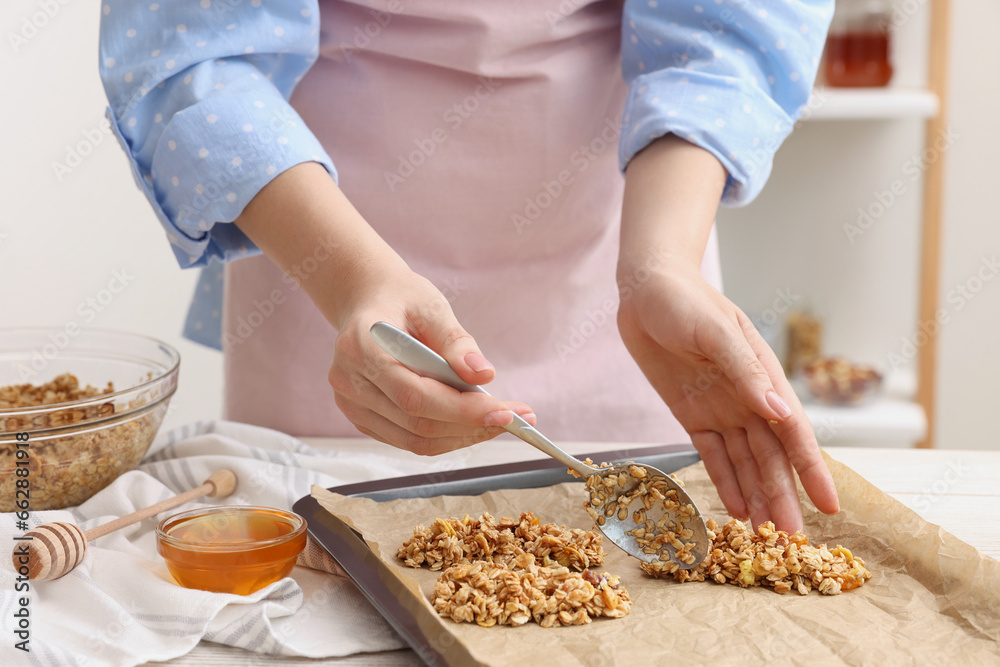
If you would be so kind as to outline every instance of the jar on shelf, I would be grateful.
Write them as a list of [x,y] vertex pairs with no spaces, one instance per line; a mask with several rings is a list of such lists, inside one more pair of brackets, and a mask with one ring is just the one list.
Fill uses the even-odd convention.
[[888,85],[894,71],[889,57],[890,47],[891,5],[884,0],[838,0],[836,10],[832,20],[826,45],[824,76],[826,84],[832,87],[879,87]]
[[786,318],[787,344],[785,366],[786,373],[790,376],[798,375],[804,366],[820,358],[822,350],[822,323],[820,319],[810,313],[802,311],[791,311]]

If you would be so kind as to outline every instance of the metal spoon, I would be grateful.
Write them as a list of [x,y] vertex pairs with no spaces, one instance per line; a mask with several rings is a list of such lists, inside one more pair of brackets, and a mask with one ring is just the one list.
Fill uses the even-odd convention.
[[[599,468],[585,464],[562,450],[515,413],[513,422],[504,429],[562,463],[588,481],[588,489],[603,487],[610,492],[603,500],[591,490],[593,513],[599,528],[608,538],[627,553],[647,563],[669,560],[677,564],[678,569],[693,569],[707,557],[710,543],[704,521],[694,502],[674,479],[652,466],[628,463]],[[460,391],[471,391],[489,394],[482,387],[462,381],[445,359],[408,334],[385,322],[376,322],[369,331],[377,344],[402,364],[419,375],[437,380]],[[656,535],[663,535],[667,529],[678,535],[674,544],[667,543],[658,548],[636,534],[650,525],[650,521]],[[654,502],[647,508],[649,494],[635,494],[652,485],[691,515],[684,517],[676,508],[668,510],[664,502]],[[678,543],[688,545],[679,558],[675,547]],[[610,490],[612,475],[625,485],[616,483]],[[639,524],[635,520],[636,512],[644,513]],[[619,496],[625,496],[625,502],[619,502]]]

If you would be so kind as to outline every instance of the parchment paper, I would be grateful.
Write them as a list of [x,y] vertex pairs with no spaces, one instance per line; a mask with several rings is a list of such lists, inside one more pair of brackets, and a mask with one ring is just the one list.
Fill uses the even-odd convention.
[[[568,483],[542,489],[496,491],[473,497],[450,496],[382,502],[339,496],[314,486],[314,495],[326,509],[361,533],[370,547],[399,580],[401,595],[409,591],[423,599],[421,626],[440,628],[439,640],[461,642],[480,665],[579,664],[591,666],[653,664],[653,660],[698,664],[800,664],[823,665],[1000,664],[1000,564],[887,496],[849,468],[827,457],[840,497],[842,511],[833,517],[818,513],[801,490],[806,533],[813,544],[842,545],[864,559],[874,576],[863,587],[837,596],[778,594],[769,589],[651,579],[640,572],[637,562],[605,539],[606,563],[595,569],[620,575],[633,600],[632,613],[623,619],[601,619],[584,626],[543,629],[533,622],[523,626],[483,628],[439,618],[428,603],[439,572],[407,567],[394,557],[399,546],[412,535],[414,524],[428,525],[436,518],[470,515],[518,516],[521,511],[532,511],[543,520],[586,529],[593,527],[582,506],[586,494],[581,484]],[[701,462],[677,472],[706,518],[713,517],[721,524],[728,518]]]

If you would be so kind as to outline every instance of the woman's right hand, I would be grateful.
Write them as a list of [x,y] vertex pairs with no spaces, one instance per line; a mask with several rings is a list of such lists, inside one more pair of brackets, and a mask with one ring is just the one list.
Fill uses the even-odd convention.
[[376,344],[368,332],[376,321],[386,321],[413,336],[441,355],[464,381],[476,385],[488,383],[495,377],[495,370],[482,353],[472,336],[460,326],[445,296],[430,281],[403,267],[387,277],[382,272],[376,284],[366,279],[367,286],[356,296],[342,321],[328,378],[335,395],[336,404],[359,431],[385,443],[423,455],[435,455],[474,444],[498,436],[513,419],[512,410],[534,426],[536,419],[527,404],[506,401],[476,392],[460,392],[438,381],[417,375],[398,362]]
[[322,246],[328,252],[316,271],[297,281],[338,333],[332,366],[327,374],[338,406],[359,431],[382,442],[423,455],[439,454],[496,437],[513,419],[512,410],[534,426],[536,417],[524,403],[506,402],[482,393],[458,391],[437,381],[419,376],[397,362],[374,342],[368,331],[376,321],[386,321],[414,336],[446,359],[464,381],[476,385],[490,382],[496,373],[471,336],[459,324],[446,298],[430,281],[412,271],[393,249],[373,230],[318,163],[302,163],[283,172],[261,190],[234,222],[267,256],[290,275],[289,267],[296,266]]

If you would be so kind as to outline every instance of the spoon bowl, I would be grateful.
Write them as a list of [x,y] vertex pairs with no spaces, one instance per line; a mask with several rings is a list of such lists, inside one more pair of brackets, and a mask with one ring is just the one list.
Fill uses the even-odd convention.
[[600,469],[600,473],[587,480],[587,487],[590,492],[590,505],[588,509],[602,533],[623,550],[643,562],[670,561],[678,565],[677,569],[691,569],[704,561],[708,554],[709,540],[706,525],[693,500],[673,477],[652,466],[627,462]]

